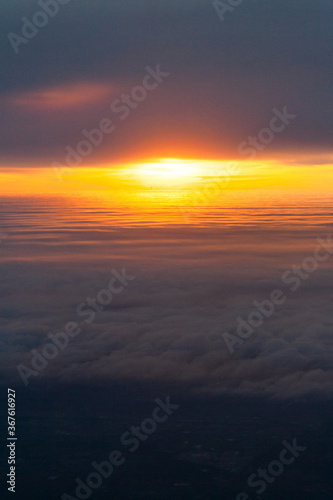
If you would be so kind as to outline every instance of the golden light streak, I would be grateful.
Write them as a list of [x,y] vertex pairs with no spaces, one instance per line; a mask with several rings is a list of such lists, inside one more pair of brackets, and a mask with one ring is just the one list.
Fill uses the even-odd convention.
[[158,197],[171,200],[194,197],[213,186],[218,186],[218,192],[256,190],[260,193],[266,190],[287,190],[300,191],[304,190],[331,191],[333,184],[333,165],[303,166],[287,165],[274,162],[223,161],[164,158],[144,162],[110,166],[60,169],[50,168],[0,168],[0,195],[53,195],[72,196],[82,193],[104,192],[109,193],[113,200],[129,200],[147,195],[150,200],[155,192]]
[[130,176],[143,186],[147,186],[155,188],[167,189],[172,188],[183,188],[197,183],[201,181],[206,177],[216,176],[235,175],[233,169],[227,169],[225,163],[221,161],[209,161],[188,159],[168,158],[163,158],[147,162],[130,164],[126,169],[126,175]]

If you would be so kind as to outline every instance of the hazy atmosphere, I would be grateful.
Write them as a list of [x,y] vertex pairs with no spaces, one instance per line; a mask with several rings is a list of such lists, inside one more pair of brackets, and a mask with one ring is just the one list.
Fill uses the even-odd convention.
[[190,0],[38,0],[12,0],[1,5],[0,146],[0,262],[2,299],[0,319],[1,458],[0,469],[2,498],[57,500],[221,500],[332,500],[333,336],[333,227],[332,210],[333,154],[332,81],[333,5],[327,0]]

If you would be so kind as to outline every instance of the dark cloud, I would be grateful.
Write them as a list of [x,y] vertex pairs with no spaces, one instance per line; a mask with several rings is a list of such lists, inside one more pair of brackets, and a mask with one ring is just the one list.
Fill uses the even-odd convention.
[[332,101],[331,85],[332,75],[332,36],[333,6],[328,0],[281,0],[260,0],[242,3],[221,23],[211,1],[128,1],[72,1],[61,7],[58,14],[25,45],[21,44],[19,54],[15,54],[6,36],[9,31],[21,33],[23,15],[30,19],[39,7],[35,1],[16,1],[3,4],[0,25],[3,36],[1,47],[1,62],[4,69],[0,78],[0,84],[3,94],[2,124],[0,128],[2,156],[8,160],[16,157],[34,159],[37,163],[54,161],[56,155],[61,155],[66,144],[76,144],[81,130],[86,127],[94,127],[98,119],[108,116],[110,98],[93,109],[82,109],[58,115],[56,119],[13,107],[9,104],[23,92],[34,92],[40,89],[87,82],[117,87],[121,93],[141,83],[146,66],[158,64],[171,75],[156,92],[148,97],[128,120],[124,122],[110,142],[94,156],[96,162],[141,154],[150,149],[166,154],[193,152],[202,156],[237,156],[237,145],[249,135],[256,134],[269,120],[273,108],[288,105],[290,111],[298,115],[298,121],[274,141],[269,153],[286,149],[315,149],[321,147],[330,150],[333,125],[331,113]]

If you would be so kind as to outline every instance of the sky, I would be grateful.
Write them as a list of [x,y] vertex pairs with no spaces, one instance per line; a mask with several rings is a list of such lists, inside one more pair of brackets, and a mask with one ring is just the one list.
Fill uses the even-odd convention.
[[[111,442],[120,422],[139,422],[136,402],[141,409],[164,395],[187,409],[174,423],[174,436],[156,434],[157,455],[146,448],[148,470],[153,460],[162,475],[141,474],[135,462],[125,481],[124,498],[135,496],[140,477],[151,499],[156,482],[163,498],[167,491],[180,492],[192,466],[198,497],[211,495],[208,477],[222,490],[257,459],[262,462],[264,448],[295,431],[299,436],[303,421],[309,421],[306,431],[317,437],[307,468],[302,465],[289,476],[295,490],[297,471],[312,471],[296,495],[311,495],[308,482],[318,483],[313,464],[319,454],[318,469],[325,460],[326,438],[317,440],[318,418],[328,418],[333,392],[333,244],[332,197],[333,175],[333,59],[333,0],[2,0],[0,22],[0,287],[0,389],[18,390],[17,417],[26,423],[20,480],[26,491],[31,470],[38,467],[38,492],[48,498],[79,479],[87,464],[98,458],[99,443]],[[173,459],[174,481],[165,466]],[[168,441],[178,443],[180,455],[169,447]],[[68,422],[80,425],[72,435]],[[105,484],[98,493],[103,497],[109,493]],[[54,416],[45,427],[45,417],[52,411]],[[214,469],[225,461],[232,467]],[[101,394],[107,410],[97,403]],[[312,408],[301,417],[305,404]],[[192,453],[191,463],[182,461]],[[50,455],[56,442],[58,452]],[[327,487],[323,479],[320,492]]]
[[[48,167],[55,162],[65,163],[66,146],[75,147],[83,138],[82,129],[91,130],[105,118],[113,119],[115,128],[89,156],[82,159],[82,166],[114,166],[120,163],[154,157],[220,159],[242,160],[248,158],[238,151],[239,144],[265,127],[273,116],[272,110],[287,107],[288,112],[297,116],[284,133],[276,134],[273,142],[259,154],[261,159],[282,158],[320,168],[331,163],[331,141],[333,129],[331,84],[332,78],[332,36],[333,6],[329,0],[255,0],[241,3],[221,21],[214,3],[204,0],[161,0],[157,3],[151,0],[99,0],[72,0],[60,6],[57,14],[31,38],[20,44],[15,52],[8,34],[22,35],[23,18],[31,19],[40,8],[37,2],[29,0],[3,1],[0,25],[3,35],[0,49],[1,65],[7,69],[1,74],[0,169]],[[157,64],[168,76],[137,105],[124,120],[110,109],[111,103],[143,82],[147,66],[156,70]]]
[[[96,294],[108,280],[111,270],[125,268],[137,278],[129,287],[37,378],[36,384],[116,381],[176,383],[196,393],[256,394],[278,398],[332,395],[333,386],[331,260],[321,263],[318,269],[255,334],[231,357],[222,333],[235,331],[238,316],[251,313],[254,300],[264,300],[280,284],[283,273],[313,254],[317,238],[331,235],[333,106],[332,85],[333,5],[329,0],[245,0],[222,18],[215,4],[205,0],[63,0],[55,16],[14,50],[12,40],[42,7],[33,0],[3,1],[0,26],[3,37],[0,45],[1,71],[0,162],[1,194],[8,196],[1,201],[0,268],[6,278],[0,285],[6,296],[0,321],[0,343],[7,355],[0,372],[2,383],[18,380],[17,365],[31,363],[31,349],[43,349],[48,333],[57,331],[75,317],[76,306],[90,294]],[[23,195],[19,201],[9,196]]]

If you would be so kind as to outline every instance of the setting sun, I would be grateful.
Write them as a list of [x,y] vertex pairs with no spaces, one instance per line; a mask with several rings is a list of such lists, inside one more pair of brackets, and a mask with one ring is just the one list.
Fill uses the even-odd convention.
[[141,182],[155,187],[160,186],[186,184],[195,180],[198,176],[202,175],[203,171],[201,162],[199,161],[176,159],[170,159],[161,159],[153,162],[149,162],[137,165],[136,168],[137,176]]
[[[166,189],[173,187],[188,187],[199,182],[204,178],[210,177],[231,175],[231,170],[227,163],[221,161],[190,159],[168,158],[162,158],[141,163],[131,164],[121,171],[122,176],[126,173],[130,176],[137,179],[138,183],[147,187],[162,188]],[[233,168],[232,175],[236,172]]]

